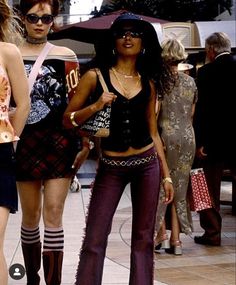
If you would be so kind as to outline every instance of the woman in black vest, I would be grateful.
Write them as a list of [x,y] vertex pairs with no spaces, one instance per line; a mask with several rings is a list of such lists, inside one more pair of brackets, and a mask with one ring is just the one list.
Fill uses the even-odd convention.
[[[107,104],[112,104],[110,134],[107,138],[101,138],[101,155],[98,169],[93,188],[88,214],[85,238],[82,246],[76,279],[76,284],[98,285],[102,283],[103,266],[107,243],[107,239],[111,229],[113,216],[126,185],[130,183],[133,212],[133,219],[131,245],[130,276],[129,285],[153,285],[153,252],[154,246],[153,241],[156,209],[158,200],[160,183],[163,182],[166,193],[165,200],[167,204],[173,200],[173,189],[161,141],[157,130],[155,110],[156,94],[156,86],[160,87],[159,81],[162,73],[161,49],[153,26],[149,23],[130,13],[125,13],[118,17],[114,22],[103,40],[103,44],[97,48],[97,53],[89,71],[87,71],[81,79],[77,92],[68,106],[64,115],[64,125],[69,128],[80,124],[100,110]],[[96,73],[93,67],[100,68],[110,92],[103,92]],[[85,102],[89,96],[94,96],[96,102],[85,107]]]

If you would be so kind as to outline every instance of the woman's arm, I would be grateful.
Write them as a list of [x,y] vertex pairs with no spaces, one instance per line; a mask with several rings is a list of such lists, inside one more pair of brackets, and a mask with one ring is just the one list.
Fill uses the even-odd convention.
[[194,88],[193,93],[194,91],[194,97],[191,110],[191,115],[192,121],[193,123],[193,119],[195,112],[196,104],[198,100],[198,91],[195,81],[193,81]]
[[117,97],[113,93],[109,92],[103,92],[97,101],[91,104],[92,105],[85,106],[86,102],[90,95],[94,93],[96,88],[97,80],[97,75],[95,70],[89,70],[82,76],[80,81],[77,87],[74,95],[68,105],[65,111],[63,119],[63,125],[67,128],[71,128],[84,122],[98,111],[103,109],[105,105],[110,104]]
[[5,52],[5,64],[6,68],[9,78],[11,86],[12,91],[12,95],[14,99],[16,106],[15,110],[11,118],[11,122],[13,127],[16,132],[17,136],[21,136],[20,135],[25,125],[30,109],[30,99],[28,86],[28,82],[23,62],[22,57],[19,50],[15,45],[9,44],[9,45]]
[[160,159],[162,171],[163,181],[163,186],[165,190],[165,203],[170,203],[173,199],[174,194],[173,187],[172,182],[171,184],[171,179],[164,179],[166,178],[170,178],[170,175],[169,170],[165,156],[163,145],[163,144],[160,137],[157,126],[158,113],[156,113],[156,91],[153,83],[151,83],[151,97],[149,103],[148,112],[148,116],[150,133],[154,143],[155,148],[156,148],[159,159]]

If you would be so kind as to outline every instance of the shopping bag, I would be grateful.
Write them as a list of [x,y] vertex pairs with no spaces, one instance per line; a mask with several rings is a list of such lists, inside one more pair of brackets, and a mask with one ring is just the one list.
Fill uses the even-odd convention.
[[196,169],[192,169],[190,172],[190,179],[191,183],[189,199],[190,199],[190,207],[191,211],[199,211],[204,210],[210,208],[212,208],[212,204],[208,189],[208,188],[203,168],[198,168]]

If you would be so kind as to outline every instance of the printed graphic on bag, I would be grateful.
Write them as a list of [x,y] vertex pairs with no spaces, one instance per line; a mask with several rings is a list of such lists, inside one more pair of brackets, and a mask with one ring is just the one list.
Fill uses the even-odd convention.
[[82,125],[80,126],[80,130],[87,133],[90,136],[106,137],[109,135],[110,119],[111,108],[110,106],[106,106],[104,109],[96,113],[93,117],[88,120]]
[[[106,111],[102,110],[96,115],[96,120],[93,120],[86,122],[86,130],[89,131],[95,131],[95,132],[102,127],[103,128],[108,128],[109,130],[110,121],[110,117],[108,113]],[[82,131],[84,127],[85,126],[81,126]]]
[[[110,124],[111,106],[105,106],[103,110],[98,111],[95,115],[90,118],[79,127],[81,135],[92,137],[90,136],[101,137],[105,137],[109,136],[110,132]],[[104,92],[109,92],[106,83],[100,70],[98,68],[96,69],[95,69],[98,76],[98,78],[102,86]]]

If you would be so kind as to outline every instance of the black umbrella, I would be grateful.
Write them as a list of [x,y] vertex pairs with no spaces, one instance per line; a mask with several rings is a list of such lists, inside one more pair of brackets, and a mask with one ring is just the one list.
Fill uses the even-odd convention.
[[[59,30],[54,32],[49,35],[49,40],[53,40],[64,39],[66,38],[89,43],[95,43],[99,40],[106,35],[107,30],[109,29],[111,25],[118,16],[128,11],[120,10],[98,17],[94,17],[89,19],[89,20],[68,25],[65,25],[59,28]],[[167,21],[152,17],[142,15],[138,15],[144,20],[153,23],[166,23]]]

